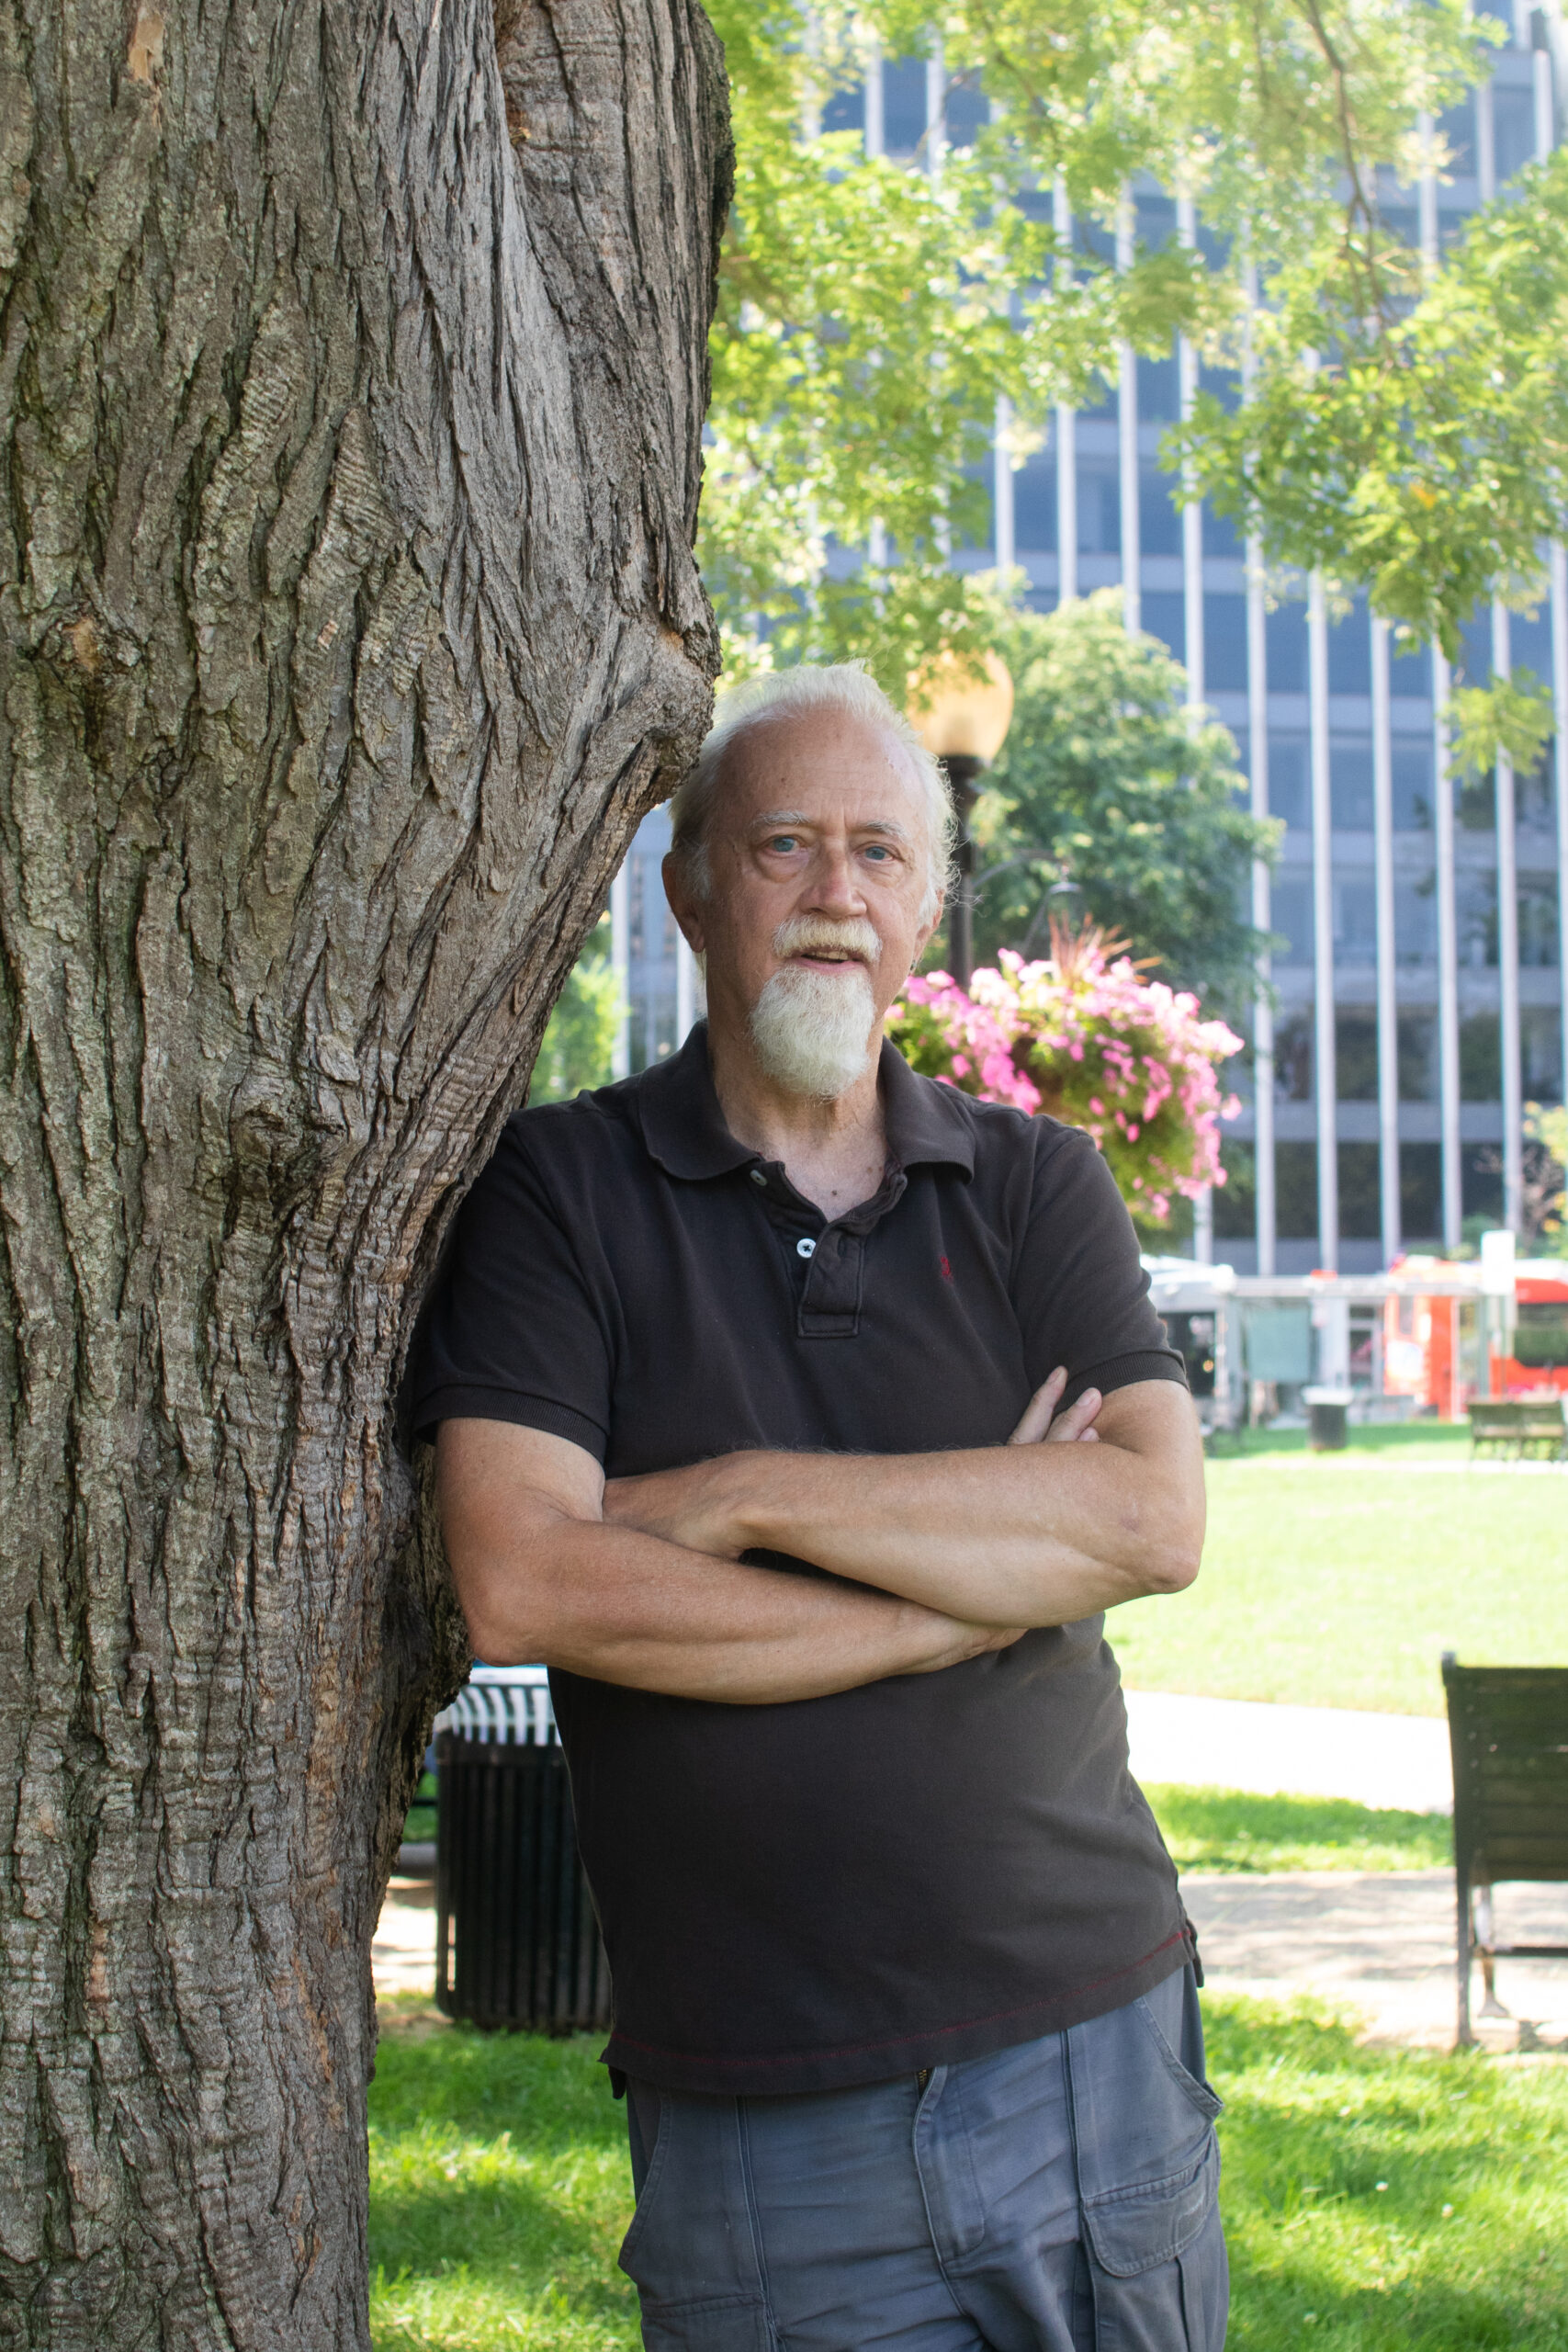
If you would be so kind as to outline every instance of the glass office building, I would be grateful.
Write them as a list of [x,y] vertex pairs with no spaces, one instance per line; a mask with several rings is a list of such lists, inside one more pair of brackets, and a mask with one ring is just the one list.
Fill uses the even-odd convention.
[[[1177,504],[1157,447],[1201,380],[1195,354],[1180,347],[1160,360],[1126,356],[1100,406],[1056,414],[1043,445],[1019,469],[998,449],[990,545],[959,560],[1019,567],[1039,610],[1105,585],[1122,587],[1130,623],[1164,640],[1187,667],[1192,691],[1233,732],[1255,809],[1286,823],[1280,865],[1252,876],[1253,921],[1281,942],[1271,958],[1272,1002],[1260,1007],[1224,1155],[1232,1179],[1199,1223],[1198,1246],[1248,1273],[1374,1272],[1400,1252],[1456,1246],[1469,1219],[1520,1225],[1525,1186],[1524,1106],[1562,1101],[1568,1035],[1562,912],[1568,900],[1568,571],[1560,548],[1542,549],[1547,591],[1534,615],[1491,611],[1472,623],[1461,672],[1427,650],[1401,650],[1363,605],[1334,611],[1317,582],[1270,582],[1224,518]],[[1554,141],[1560,119],[1547,18],[1500,10],[1512,45],[1497,52],[1492,82],[1440,124],[1454,160],[1448,178],[1382,190],[1388,218],[1435,255],[1473,209]],[[617,891],[632,1008],[625,1059],[634,1069],[671,1049],[690,1021],[694,989],[657,884],[668,823],[661,811],[642,829]],[[1553,687],[1559,732],[1540,772],[1460,784],[1445,768],[1446,706],[1455,683],[1525,667]],[[861,129],[869,147],[926,168],[972,136],[985,101],[945,78],[940,60],[886,62],[829,108],[826,127]],[[1152,188],[1136,193],[1137,233],[1145,242],[1198,232],[1174,201]]]

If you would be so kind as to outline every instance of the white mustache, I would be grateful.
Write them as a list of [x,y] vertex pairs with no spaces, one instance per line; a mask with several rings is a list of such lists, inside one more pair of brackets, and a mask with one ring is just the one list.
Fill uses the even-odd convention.
[[775,932],[773,943],[773,953],[782,960],[816,951],[842,954],[857,957],[867,966],[874,966],[880,957],[882,943],[873,925],[863,919],[852,918],[835,922],[822,918],[800,917],[787,919]]

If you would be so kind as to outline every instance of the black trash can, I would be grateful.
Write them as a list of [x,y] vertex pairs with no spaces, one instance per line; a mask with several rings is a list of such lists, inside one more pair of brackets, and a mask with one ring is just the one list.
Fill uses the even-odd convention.
[[612,2007],[609,1969],[576,1842],[568,1772],[551,1713],[545,1668],[481,1669],[437,1721],[435,1741],[438,1783],[436,2002],[443,2013],[487,2028],[563,2033],[608,2028]]
[[1309,1389],[1303,1392],[1309,1413],[1309,1449],[1314,1452],[1345,1450],[1348,1445],[1348,1410],[1353,1400],[1353,1392],[1348,1390]]

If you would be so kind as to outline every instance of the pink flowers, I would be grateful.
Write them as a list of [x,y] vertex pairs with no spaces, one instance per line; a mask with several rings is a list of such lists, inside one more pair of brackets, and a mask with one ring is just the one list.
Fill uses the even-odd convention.
[[1225,1182],[1219,1158],[1219,1125],[1240,1108],[1234,1096],[1222,1096],[1216,1065],[1241,1049],[1242,1041],[1223,1022],[1202,1019],[1197,998],[1145,978],[1114,941],[1091,925],[1076,936],[1053,926],[1051,958],[1027,965],[1013,951],[1001,951],[998,969],[978,969],[966,994],[943,972],[912,978],[888,1019],[888,1034],[916,1069],[983,1099],[1009,1103],[1030,1115],[1043,1112],[1086,1129],[1107,1158],[1121,1189],[1146,1222],[1168,1223],[1173,1196]]

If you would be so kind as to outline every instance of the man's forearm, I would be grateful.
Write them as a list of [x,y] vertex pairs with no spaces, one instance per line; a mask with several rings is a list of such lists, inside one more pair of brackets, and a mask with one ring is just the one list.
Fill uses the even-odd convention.
[[998,1645],[917,1604],[878,1593],[722,1560],[631,1531],[562,1517],[483,1548],[468,1545],[459,1585],[477,1651],[492,1663],[539,1662],[621,1685],[731,1703],[770,1703],[827,1695],[901,1673],[928,1671]]
[[929,1606],[992,1623],[1068,1623],[1147,1592],[1175,1588],[1187,1580],[1187,1556],[1161,1539],[1154,1482],[1137,1458],[1104,1442],[1094,1448],[983,1449],[939,1455],[872,1458],[737,1457],[736,1522],[750,1545],[783,1551]]
[[1202,1527],[1201,1453],[1182,1418],[1191,1416],[1185,1392],[1171,1386],[1167,1395],[1101,1412],[1100,1444],[1031,1444],[914,1455],[856,1457],[749,1453],[606,1490],[605,1513],[732,1555],[753,1546],[784,1552],[937,1610],[976,1621],[1037,1625],[1069,1623],[1145,1593],[1181,1589],[1195,1575]]

